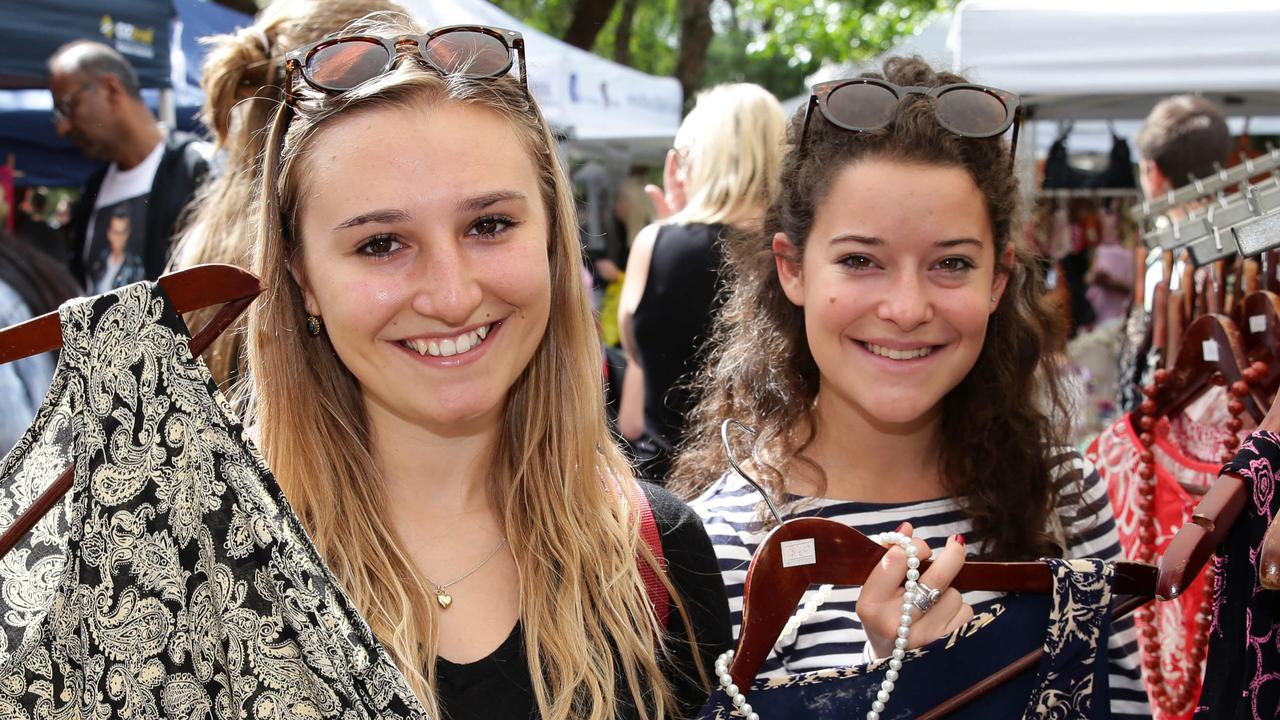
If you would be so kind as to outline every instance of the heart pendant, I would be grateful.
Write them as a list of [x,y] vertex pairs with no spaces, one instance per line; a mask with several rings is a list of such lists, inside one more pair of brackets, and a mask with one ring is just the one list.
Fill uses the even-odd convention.
[[452,603],[452,596],[442,590],[437,590],[437,600],[442,609],[448,609]]

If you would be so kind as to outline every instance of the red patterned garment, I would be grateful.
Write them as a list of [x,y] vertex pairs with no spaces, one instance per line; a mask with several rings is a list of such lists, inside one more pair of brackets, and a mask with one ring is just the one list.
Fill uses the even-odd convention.
[[[1199,460],[1183,450],[1171,438],[1192,436],[1203,438],[1214,433],[1192,421],[1181,419],[1175,423],[1178,431],[1171,433],[1170,422],[1163,420],[1155,426],[1152,452],[1155,461],[1156,485],[1154,529],[1155,533],[1154,554],[1162,554],[1175,533],[1191,515],[1198,500],[1184,488],[1182,483],[1206,489],[1216,478],[1221,464]],[[1127,413],[1099,435],[1084,453],[1107,484],[1122,548],[1127,558],[1138,559],[1146,556],[1141,547],[1141,530],[1144,520],[1139,511],[1140,470],[1142,446],[1131,420]],[[1205,575],[1201,574],[1176,601],[1155,602],[1155,630],[1160,649],[1161,684],[1173,695],[1189,697],[1186,707],[1163,709],[1151,704],[1155,720],[1191,720],[1200,692],[1200,672],[1191,672],[1190,640],[1196,634],[1196,617],[1206,597]],[[1138,635],[1151,632],[1150,624],[1137,615]],[[1151,692],[1151,680],[1144,671],[1144,677]]]

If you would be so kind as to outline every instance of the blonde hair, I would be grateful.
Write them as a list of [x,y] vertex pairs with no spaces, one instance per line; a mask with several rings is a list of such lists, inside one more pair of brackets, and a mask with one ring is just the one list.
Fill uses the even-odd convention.
[[761,214],[777,193],[786,126],[785,114],[778,100],[764,88],[749,82],[718,85],[700,93],[693,109],[682,122],[675,139],[675,147],[686,174],[685,186],[686,206],[668,219],[667,223],[737,223],[750,215]]
[[[201,187],[189,209],[189,223],[174,247],[170,269],[178,270],[204,263],[226,263],[248,268],[252,213],[247,212],[259,179],[265,130],[283,97],[283,57],[289,50],[313,42],[372,12],[404,12],[391,0],[276,0],[259,14],[253,25],[234,33],[217,35],[203,41],[210,46],[200,81],[206,98],[200,116],[223,154],[225,168]],[[224,332],[203,355],[213,378],[226,390],[241,375],[245,326],[243,319]],[[201,327],[214,310],[194,314],[190,322],[193,327]]]
[[[300,329],[305,313],[301,291],[288,270],[291,259],[306,246],[295,234],[296,213],[307,182],[324,181],[310,171],[308,152],[324,129],[342,116],[410,106],[430,109],[449,102],[486,108],[507,120],[535,164],[548,217],[552,300],[547,328],[532,360],[508,393],[488,489],[498,506],[518,571],[521,622],[536,704],[547,720],[611,719],[624,696],[646,718],[663,718],[675,710],[674,696],[657,657],[668,653],[637,566],[637,556],[658,569],[649,547],[640,541],[637,517],[621,488],[633,484],[632,473],[607,430],[597,338],[580,276],[581,253],[572,198],[549,129],[536,105],[513,78],[470,80],[456,76],[443,78],[413,62],[404,62],[394,71],[334,98],[308,92],[296,117],[283,106],[271,128],[264,161],[259,228],[253,250],[253,268],[269,289],[250,310],[251,421],[259,430],[264,453],[287,497],[339,581],[393,656],[429,711],[438,710],[435,688],[437,612],[432,593],[389,521],[381,478],[369,450],[371,433],[358,381],[341,362],[324,336],[310,337]],[[664,572],[658,570],[688,628],[688,617]],[[361,28],[368,35],[414,31],[398,27]]]

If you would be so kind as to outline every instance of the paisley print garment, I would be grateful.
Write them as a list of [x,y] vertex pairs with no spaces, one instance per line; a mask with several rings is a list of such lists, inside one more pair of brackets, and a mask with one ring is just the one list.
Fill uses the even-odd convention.
[[0,563],[0,718],[289,719],[426,718],[420,703],[319,557],[265,465],[201,362],[190,356],[187,331],[158,285],[143,283],[65,305],[60,312],[64,344],[53,384],[29,431],[0,464],[0,528],[7,528],[70,463],[75,464],[73,489]]
[[[1110,716],[1106,644],[1111,623],[1113,565],[1099,560],[1052,560],[1047,560],[1056,582],[1053,594],[1008,594],[976,610],[973,620],[946,637],[908,653],[895,688],[880,717],[886,720],[907,720],[923,714],[1039,647],[1046,652],[1038,666],[999,686],[946,717],[964,720],[1023,717],[1027,720],[1101,720]],[[747,701],[762,720],[798,718],[832,720],[865,716],[876,697],[889,665],[884,660],[865,665],[801,673],[785,677],[758,678],[746,693]],[[715,690],[698,720],[740,720],[723,688]]]

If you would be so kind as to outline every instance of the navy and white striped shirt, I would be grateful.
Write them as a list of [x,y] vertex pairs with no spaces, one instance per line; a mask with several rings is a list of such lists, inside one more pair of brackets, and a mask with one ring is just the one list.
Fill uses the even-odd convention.
[[[760,496],[746,481],[730,471],[690,504],[704,523],[715,548],[729,599],[735,639],[740,632],[745,578],[753,554],[767,533],[760,525]],[[776,677],[827,668],[864,664],[865,633],[854,611],[859,587],[837,586],[820,609],[791,636],[781,638],[761,668],[760,677]],[[1055,482],[1061,492],[1058,513],[1068,545],[1067,557],[1124,560],[1106,489],[1092,465],[1072,449],[1064,449],[1053,458]],[[952,534],[971,534],[973,525],[953,498],[891,504],[795,497],[783,512],[786,517],[820,516],[850,525],[869,535],[894,530],[904,521],[912,522],[914,536],[939,549]],[[1136,633],[1132,616],[1115,621],[1109,640],[1111,711],[1115,718],[1151,718],[1151,712],[1141,676]],[[964,600],[975,608],[1000,596],[998,592],[964,592]],[[979,554],[982,548],[971,543],[967,550]],[[815,586],[807,592],[800,605],[818,590]]]

